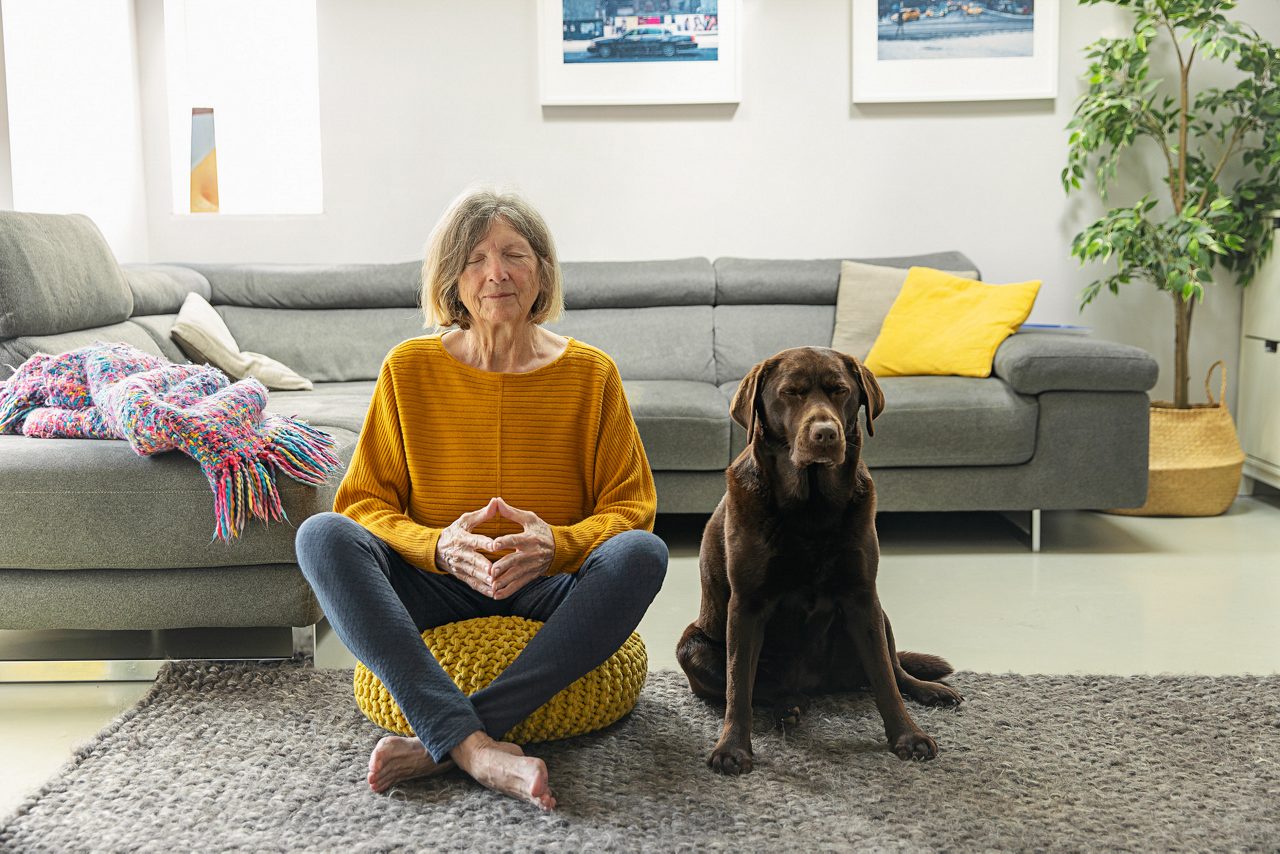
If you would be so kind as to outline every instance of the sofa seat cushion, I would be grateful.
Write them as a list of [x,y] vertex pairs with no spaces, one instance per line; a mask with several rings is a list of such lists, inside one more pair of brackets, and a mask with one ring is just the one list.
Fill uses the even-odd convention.
[[716,470],[725,468],[729,461],[729,420],[728,409],[717,387],[709,383],[681,380],[624,380],[624,389],[643,442],[651,468],[655,470]]
[[371,381],[362,381],[317,383],[311,391],[271,391],[268,402],[268,411],[280,415],[299,418],[312,426],[323,429],[334,427],[357,433],[361,431],[376,383]]
[[[1002,379],[924,376],[884,378],[879,381],[886,399],[885,410],[876,420],[874,437],[866,437],[864,419],[864,459],[871,468],[1010,465],[1023,464],[1033,457],[1038,419],[1037,398],[1016,394]],[[732,453],[736,456],[746,444],[745,429],[733,423]],[[726,407],[738,386],[737,381],[719,387]]]
[[[312,514],[331,509],[340,474],[321,487],[306,486],[280,474],[277,484],[289,523],[268,525],[253,519],[239,538],[229,543],[213,540],[215,522],[212,490],[195,462],[177,451],[139,458],[123,440],[39,439],[0,434],[0,495],[0,568],[49,569],[129,569],[264,565],[295,562],[293,543],[296,526]],[[349,461],[356,439],[352,432],[332,429],[336,453],[343,462]]]
[[888,377],[879,381],[886,398],[885,410],[875,422],[875,436],[864,440],[864,455],[869,467],[905,467],[1013,465],[1027,462],[1034,455],[1038,410],[1036,398],[1017,394],[1000,379],[939,376]]

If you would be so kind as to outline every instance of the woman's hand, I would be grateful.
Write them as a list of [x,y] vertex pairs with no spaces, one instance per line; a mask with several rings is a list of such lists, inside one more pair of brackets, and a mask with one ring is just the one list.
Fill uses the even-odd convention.
[[487,551],[491,553],[499,550],[493,539],[471,532],[475,527],[496,517],[499,513],[498,499],[492,499],[484,508],[463,514],[443,531],[437,542],[434,561],[437,568],[445,573],[456,577],[478,592],[494,599],[494,564],[480,552]]
[[495,507],[498,514],[521,525],[523,530],[519,533],[502,536],[494,540],[495,551],[515,550],[493,563],[492,568],[493,589],[489,595],[495,599],[503,599],[513,595],[533,580],[543,575],[550,568],[554,555],[554,537],[551,527],[535,513],[512,507],[499,497],[493,499],[486,508]]

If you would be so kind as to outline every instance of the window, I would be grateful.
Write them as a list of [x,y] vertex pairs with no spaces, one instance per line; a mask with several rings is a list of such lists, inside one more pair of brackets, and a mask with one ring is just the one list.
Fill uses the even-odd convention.
[[[320,145],[316,0],[164,0],[168,95],[168,116],[174,213],[182,214],[211,209],[207,202],[211,192],[218,214],[317,214],[324,211]],[[216,157],[216,184],[210,187],[207,129],[211,123]],[[201,206],[192,205],[193,169],[201,164],[200,185]],[[198,127],[196,145],[200,150],[200,161],[193,159],[192,126]]]
[[13,205],[16,210],[49,213],[85,213],[95,221],[119,258],[129,261],[147,258],[145,195],[132,7],[126,0],[3,0],[3,28]]

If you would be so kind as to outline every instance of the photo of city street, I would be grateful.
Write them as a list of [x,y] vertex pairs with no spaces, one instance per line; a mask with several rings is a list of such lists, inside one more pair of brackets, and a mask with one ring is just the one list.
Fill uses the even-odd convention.
[[938,0],[932,3],[921,0],[878,0],[878,59],[897,60],[1032,57],[1035,10],[1035,0]]
[[563,0],[563,63],[665,62],[717,61],[719,40],[718,0]]

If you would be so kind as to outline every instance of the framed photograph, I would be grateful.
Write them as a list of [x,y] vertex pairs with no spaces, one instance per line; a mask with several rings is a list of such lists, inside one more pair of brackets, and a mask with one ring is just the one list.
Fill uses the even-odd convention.
[[1057,93],[1059,0],[851,0],[852,45],[852,102],[909,102],[1055,98]]
[[538,38],[541,104],[546,105],[582,105],[735,103],[740,100],[741,0],[667,0],[661,3],[643,3],[633,0],[538,0]]

